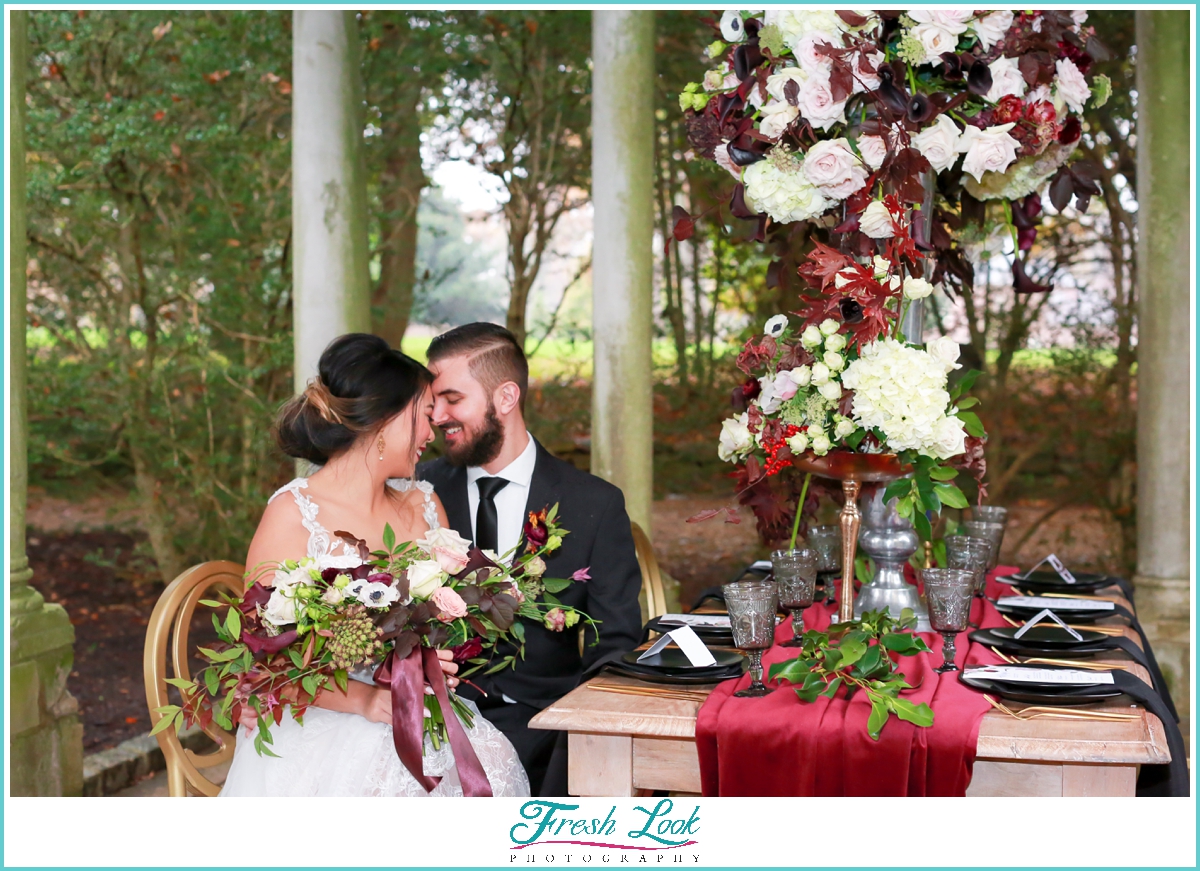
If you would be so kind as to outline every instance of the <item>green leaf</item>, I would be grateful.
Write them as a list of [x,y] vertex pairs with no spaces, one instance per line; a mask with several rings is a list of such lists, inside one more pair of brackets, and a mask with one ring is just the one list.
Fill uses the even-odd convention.
[[956,416],[963,421],[964,427],[968,434],[975,437],[982,437],[986,434],[982,423],[978,416],[973,412],[967,411],[960,411]]
[[973,407],[979,404],[980,400],[976,397],[966,397],[956,402],[955,404],[959,410],[961,410]]
[[174,686],[182,690],[192,690],[194,687],[194,681],[191,681],[175,677],[170,678],[166,678],[165,681],[168,685]]
[[959,396],[969,391],[976,381],[983,373],[979,370],[972,369],[963,374],[959,379],[951,391],[951,400],[957,400]]
[[568,588],[574,582],[570,579],[548,578],[543,578],[542,582],[546,591],[550,593],[559,593]]
[[389,554],[393,551],[396,542],[395,533],[390,524],[385,524],[385,528],[383,532],[383,543]]
[[343,693],[347,692],[348,684],[348,675],[346,669],[336,669],[334,672],[334,680]]
[[890,633],[882,636],[880,642],[884,647],[891,651],[902,654],[906,654],[913,650],[914,646],[913,644],[914,636],[907,633]]
[[884,502],[890,501],[891,499],[903,496],[910,492],[912,488],[912,481],[907,478],[900,478],[888,484],[884,492]]
[[228,631],[231,637],[236,640],[240,639],[241,635],[241,624],[240,613],[236,607],[230,607],[227,614],[225,624]]
[[843,678],[839,676],[834,678],[820,695],[833,699],[843,680]]
[[856,450],[867,434],[867,430],[860,428],[857,429],[844,439],[845,443],[851,450]]
[[305,692],[311,696],[315,696],[318,688],[316,677],[310,673],[302,679],[302,686]]
[[212,668],[208,668],[203,672],[206,687],[211,695],[216,695],[219,689],[219,678],[216,670]]
[[868,719],[867,728],[869,737],[874,740],[878,740],[882,729],[885,726],[889,716],[889,711],[886,701],[882,698],[876,698],[872,700],[872,708],[871,713]]
[[171,727],[175,721],[174,716],[163,716],[153,727],[149,735],[156,735]]
[[200,599],[199,603],[206,606],[214,608],[221,606],[221,603],[217,601],[209,599]]
[[811,671],[811,664],[805,660],[797,658],[779,663],[771,664],[768,673],[769,678],[784,680],[796,684],[802,683]]
[[855,665],[854,671],[859,677],[868,678],[875,676],[881,667],[890,668],[891,663],[878,646],[870,646]]
[[946,466],[939,466],[930,470],[929,474],[930,478],[936,481],[949,481],[956,477],[958,473],[956,469]]
[[848,637],[840,644],[841,656],[841,664],[838,668],[844,668],[858,663],[868,651],[868,646],[865,642],[856,638]]
[[924,727],[928,727],[932,725],[934,718],[933,712],[925,702],[915,704],[905,699],[893,698],[889,700],[889,707],[900,719]]
[[239,647],[235,647],[228,650],[218,652],[210,649],[201,647],[197,650],[213,662],[227,662],[233,660],[242,654],[244,648]]
[[932,528],[930,522],[924,512],[915,512],[912,519],[917,532],[922,541],[927,541],[932,539]]
[[956,485],[950,484],[940,483],[934,485],[934,490],[940,500],[943,504],[954,508],[963,509],[967,508],[969,503],[960,489]]
[[933,553],[934,559],[938,567],[945,568],[948,564],[945,539],[939,539],[933,542]]
[[860,554],[855,561],[855,577],[860,583],[867,584],[871,582],[872,578],[872,571],[869,558]]

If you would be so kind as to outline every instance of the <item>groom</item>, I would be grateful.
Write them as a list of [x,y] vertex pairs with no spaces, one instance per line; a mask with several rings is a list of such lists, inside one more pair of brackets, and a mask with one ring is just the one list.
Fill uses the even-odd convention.
[[[595,630],[588,630],[581,655],[577,630],[553,631],[525,619],[525,659],[518,659],[515,668],[471,679],[488,694],[482,697],[465,684],[457,691],[476,701],[484,715],[511,740],[530,778],[533,796],[566,796],[565,733],[528,728],[529,719],[579,685],[583,672],[605,656],[634,648],[641,638],[641,617],[638,599],[641,579],[623,495],[618,488],[551,455],[527,432],[524,411],[529,368],[523,351],[510,331],[489,323],[472,323],[451,330],[432,340],[427,353],[428,364],[435,377],[433,422],[445,435],[444,457],[419,467],[418,476],[432,483],[445,508],[450,527],[482,547],[503,554],[519,544],[527,515],[558,502],[560,522],[570,533],[547,562],[546,577],[566,578],[587,567],[591,580],[575,583],[557,597],[600,622],[598,645]],[[509,645],[497,647],[500,656],[513,652]]]

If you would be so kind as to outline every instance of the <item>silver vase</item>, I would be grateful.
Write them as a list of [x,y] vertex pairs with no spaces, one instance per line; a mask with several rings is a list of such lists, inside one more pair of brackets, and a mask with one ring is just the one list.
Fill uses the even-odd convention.
[[895,498],[885,504],[882,498],[887,485],[880,484],[860,497],[860,509],[862,524],[858,542],[863,552],[875,561],[875,573],[871,582],[863,586],[854,601],[854,618],[858,618],[866,611],[880,610],[886,608],[893,617],[899,618],[903,609],[908,608],[917,616],[917,632],[932,632],[927,611],[921,600],[916,587],[905,580],[904,567],[919,545],[919,538],[910,522],[897,514]]

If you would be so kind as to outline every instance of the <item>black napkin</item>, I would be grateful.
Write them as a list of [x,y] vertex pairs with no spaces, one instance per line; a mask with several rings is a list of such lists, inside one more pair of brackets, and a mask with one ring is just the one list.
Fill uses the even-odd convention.
[[1182,735],[1174,716],[1174,712],[1154,689],[1137,677],[1124,671],[1114,670],[1112,674],[1116,687],[1141,704],[1161,720],[1166,735],[1171,761],[1165,765],[1142,765],[1137,784],[1137,796],[1142,797],[1159,796],[1188,797],[1190,793],[1187,758]]

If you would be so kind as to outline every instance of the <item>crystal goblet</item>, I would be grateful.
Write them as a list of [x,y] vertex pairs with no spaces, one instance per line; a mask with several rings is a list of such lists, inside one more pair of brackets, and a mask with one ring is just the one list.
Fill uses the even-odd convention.
[[971,571],[975,577],[974,596],[983,597],[985,593],[987,572],[991,558],[992,546],[990,540],[966,535],[951,535],[945,537],[947,568]]
[[803,611],[814,603],[818,558],[817,553],[810,548],[790,550],[776,550],[771,555],[774,579],[777,585],[780,605],[791,613],[794,638],[781,643],[781,647],[801,647],[804,632]]
[[996,567],[1000,553],[1000,549],[1005,529],[1005,524],[993,521],[986,521],[974,520],[961,523],[963,533],[969,536],[987,539],[992,545],[992,552],[987,569],[991,570]]
[[774,640],[775,620],[778,598],[777,586],[774,582],[744,581],[723,585],[723,591],[733,633],[734,645],[739,649],[748,652],[750,656],[751,686],[733,694],[737,697],[754,697],[765,696],[772,691],[763,684],[762,652],[770,648]]
[[828,601],[833,604],[836,598],[836,585],[832,582],[840,575],[842,556],[842,538],[840,524],[815,525],[809,529],[807,539],[810,546],[817,554],[817,566],[818,578],[825,588]]
[[976,506],[971,509],[972,516],[971,519],[975,521],[996,522],[1007,525],[1009,512],[1008,508],[1001,506]]
[[956,655],[955,636],[968,626],[974,579],[973,573],[967,570],[931,568],[921,571],[931,627],[943,636],[943,664],[934,670],[938,673],[957,670],[954,660]]

